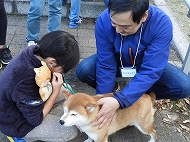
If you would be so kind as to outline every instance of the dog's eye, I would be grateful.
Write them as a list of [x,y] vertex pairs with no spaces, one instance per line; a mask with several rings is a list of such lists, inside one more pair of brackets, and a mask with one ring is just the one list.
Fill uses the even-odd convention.
[[72,116],[77,116],[77,114],[72,114]]

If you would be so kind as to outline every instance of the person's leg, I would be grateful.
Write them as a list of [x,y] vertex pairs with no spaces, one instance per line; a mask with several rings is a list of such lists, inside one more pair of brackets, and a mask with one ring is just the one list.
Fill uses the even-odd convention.
[[75,138],[78,134],[78,128],[77,130],[76,126],[68,127],[66,127],[62,125],[59,123],[60,117],[48,114],[44,119],[42,123],[43,124],[41,124],[35,128],[24,137],[24,141],[25,140],[28,142],[30,142],[38,140],[46,141],[51,142],[65,142]]
[[27,42],[32,41],[38,42],[39,40],[39,36],[40,28],[41,18],[43,10],[44,10],[45,0],[30,0],[30,6],[28,12],[27,22],[28,36],[27,34],[26,40]]
[[66,0],[62,0],[62,6],[64,6],[66,2]]
[[[97,58],[97,54],[93,54],[95,55],[92,55],[86,58],[82,61],[79,64],[76,68],[76,74],[78,79],[82,82],[87,83],[87,84],[95,89],[96,87],[96,66]],[[116,81],[113,89],[113,92],[115,92],[119,90],[120,88],[119,84]],[[116,72],[116,77],[121,77],[121,75],[119,67],[118,66],[117,74]]]
[[86,58],[82,61],[80,63],[76,68],[76,74],[78,79],[82,82],[86,83],[91,86],[91,87],[96,88],[96,69],[97,55],[95,54],[91,56],[90,56],[87,58]]
[[105,7],[108,8],[108,6],[109,0],[104,0]]
[[69,25],[70,28],[75,28],[79,26],[81,23],[82,25],[82,20],[79,15],[80,11],[80,6],[81,0],[71,0],[70,12],[69,17],[70,20]]
[[0,62],[1,60],[0,64],[0,69],[2,68],[2,64],[1,63],[6,64],[8,64],[12,58],[11,51],[9,49],[8,45],[5,45],[6,41],[7,27],[7,16],[6,11],[4,5],[4,0],[1,0],[0,3]]
[[3,44],[4,46],[6,42],[6,38],[7,26],[7,17],[4,5],[4,0],[1,0],[0,3],[0,22],[1,20],[0,25],[0,48],[2,48]]
[[62,0],[48,0],[49,9],[48,18],[47,31],[48,33],[52,31],[55,31],[60,29],[61,20],[62,12]]
[[177,99],[184,98],[190,95],[190,76],[187,75],[178,68],[173,65],[169,63],[168,63],[165,68],[163,73],[161,77],[147,92],[147,93],[154,92],[156,95],[157,99]]

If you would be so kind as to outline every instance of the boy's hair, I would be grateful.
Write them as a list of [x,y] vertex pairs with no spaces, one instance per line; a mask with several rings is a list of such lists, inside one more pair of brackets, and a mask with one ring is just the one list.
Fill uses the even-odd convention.
[[133,12],[132,13],[131,17],[132,15],[133,22],[139,24],[144,14],[148,9],[149,5],[149,0],[109,0],[108,7],[109,12],[113,12],[113,14],[116,14],[125,12],[129,11]]
[[79,49],[78,44],[73,35],[63,31],[53,31],[43,36],[39,42],[37,46],[38,46],[37,50],[34,51],[34,54],[36,54],[40,56],[44,59],[48,57],[51,57],[55,59],[58,66],[62,66],[64,70],[64,73],[66,73],[77,65],[79,61]]

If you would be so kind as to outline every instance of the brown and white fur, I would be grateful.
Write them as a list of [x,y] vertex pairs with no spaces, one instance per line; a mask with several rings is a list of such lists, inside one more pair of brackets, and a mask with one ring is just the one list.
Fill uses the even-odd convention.
[[124,128],[129,125],[135,125],[141,132],[145,134],[149,134],[151,138],[149,142],[155,142],[156,136],[156,132],[153,127],[154,115],[154,111],[153,106],[155,99],[155,94],[153,93],[149,94],[151,95],[145,94],[141,96],[135,103],[128,107],[123,109],[118,109],[116,112],[110,125],[107,124],[102,127],[104,128],[99,129],[98,126],[94,126],[93,123],[99,111],[101,106],[98,106],[97,102],[100,98],[107,97],[113,97],[113,93],[93,96],[91,96],[87,94],[81,93],[77,93],[73,95],[72,95],[67,92],[63,92],[67,99],[64,103],[63,105],[64,113],[62,117],[60,119],[60,124],[66,126],[70,126],[75,125],[88,135],[89,138],[84,142],[92,142],[93,140],[96,142],[108,142],[108,136],[123,128]]

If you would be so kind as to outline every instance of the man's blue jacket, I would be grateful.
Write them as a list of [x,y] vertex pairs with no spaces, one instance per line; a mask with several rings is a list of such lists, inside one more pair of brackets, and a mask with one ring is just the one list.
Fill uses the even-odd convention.
[[[120,104],[121,108],[127,107],[134,103],[144,93],[159,79],[163,71],[168,60],[170,48],[170,43],[172,39],[173,35],[172,30],[172,23],[169,17],[160,9],[154,6],[150,5],[148,11],[148,16],[146,20],[143,24],[141,38],[139,47],[137,55],[135,62],[135,66],[137,69],[137,73],[129,82],[124,89],[119,92],[115,92],[114,96]],[[112,91],[116,77],[117,70],[120,65],[121,67],[120,54],[120,48],[122,45],[122,62],[123,66],[132,66],[129,55],[129,48],[133,49],[132,50],[132,58],[134,59],[137,49],[140,36],[141,27],[134,35],[124,36],[122,37],[111,24],[110,16],[107,8],[98,18],[96,22],[95,28],[95,32],[97,51],[98,59],[96,67],[96,79],[97,83],[96,92],[98,94],[107,93]]]

